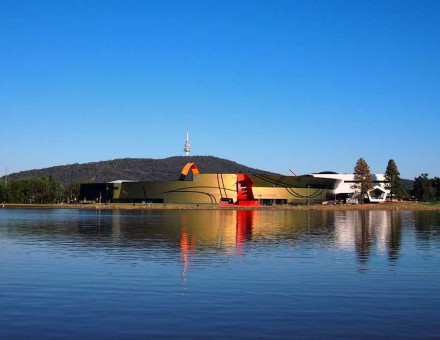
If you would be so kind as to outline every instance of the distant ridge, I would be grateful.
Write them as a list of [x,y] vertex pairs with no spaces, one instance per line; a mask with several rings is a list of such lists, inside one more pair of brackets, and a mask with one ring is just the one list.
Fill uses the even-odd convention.
[[271,172],[248,167],[244,165],[225,159],[219,158],[212,156],[176,156],[163,159],[139,158],[128,158],[78,164],[78,163],[25,171],[9,174],[7,179],[12,180],[33,177],[38,177],[51,176],[60,181],[65,185],[72,183],[107,182],[120,179],[125,180],[142,180],[146,181],[155,180],[159,181],[170,180],[177,180],[184,165],[189,162],[195,162],[201,173],[234,173],[271,174]]

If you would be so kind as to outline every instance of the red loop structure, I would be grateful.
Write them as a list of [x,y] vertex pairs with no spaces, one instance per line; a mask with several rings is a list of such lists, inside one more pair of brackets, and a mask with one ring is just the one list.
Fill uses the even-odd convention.
[[182,170],[179,179],[181,181],[185,180],[190,170],[192,170],[193,175],[194,174],[198,174],[200,173],[199,170],[195,164],[196,163],[187,163]]

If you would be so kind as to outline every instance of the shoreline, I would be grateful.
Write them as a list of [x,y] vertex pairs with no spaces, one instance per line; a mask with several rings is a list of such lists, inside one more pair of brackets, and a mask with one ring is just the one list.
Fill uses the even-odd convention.
[[81,204],[0,204],[0,209],[76,209],[99,210],[265,210],[309,210],[332,211],[363,210],[385,210],[436,211],[440,211],[440,204],[435,204],[416,202],[386,202],[388,203],[376,204],[350,205],[349,204],[335,205],[300,205],[296,206],[290,205],[264,206],[259,207],[251,206],[228,206],[222,207],[212,204],[166,204],[162,203],[148,204],[135,203]]

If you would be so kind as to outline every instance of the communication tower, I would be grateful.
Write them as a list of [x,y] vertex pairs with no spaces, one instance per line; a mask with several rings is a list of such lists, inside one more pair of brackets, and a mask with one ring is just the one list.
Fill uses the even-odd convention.
[[186,138],[186,142],[184,146],[184,151],[187,157],[188,156],[189,156],[190,149],[189,136],[189,132],[187,127]]

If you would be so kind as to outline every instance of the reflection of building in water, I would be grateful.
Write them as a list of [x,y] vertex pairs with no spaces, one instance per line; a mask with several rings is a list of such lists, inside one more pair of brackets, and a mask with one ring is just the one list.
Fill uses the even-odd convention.
[[[274,246],[282,244],[292,247],[292,251],[305,242],[325,244],[331,249],[343,249],[355,251],[363,262],[370,257],[370,252],[388,253],[390,260],[396,260],[399,254],[402,224],[401,212],[379,211],[309,211],[267,210],[263,211],[249,210],[196,210],[143,212],[141,217],[149,227],[141,228],[131,228],[131,216],[116,210],[111,212],[112,217],[109,221],[105,214],[101,217],[103,228],[110,222],[113,241],[118,245],[120,242],[145,249],[152,247],[160,249],[161,244],[179,254],[186,271],[193,260],[212,261],[212,253],[218,254],[219,258],[245,254],[247,245],[260,243],[269,244],[273,242]],[[138,223],[140,215],[133,215]]]
[[[195,216],[191,220],[188,218],[190,214],[183,214],[181,218],[181,223],[180,246],[182,265],[182,283],[185,289],[187,277],[187,273],[190,267],[191,260],[197,256],[200,256],[205,251],[211,248],[229,255],[234,254],[240,254],[244,243],[252,239],[252,234],[253,218],[257,211],[250,210],[241,210],[237,211],[211,211],[210,218],[210,223],[200,221],[202,214]],[[199,250],[200,253],[195,252]],[[199,249],[196,248],[200,245]]]
[[356,211],[336,212],[337,216],[335,220],[335,239],[338,248],[346,249],[355,251],[360,262],[366,262],[369,258],[371,250],[374,232],[374,228],[371,224],[368,212],[360,210],[361,211]]
[[118,210],[113,210],[112,213],[112,235],[113,241],[119,241],[121,236],[121,223],[120,218],[121,220],[120,211]]
[[[204,211],[181,211],[180,249],[185,255],[185,261],[190,261],[193,255],[199,257],[215,252],[227,256],[241,254],[247,242],[269,239],[284,240],[293,245],[297,237],[304,233],[309,233],[308,229],[313,229],[333,222],[333,217],[329,217],[327,213],[306,211],[285,211],[281,210],[275,211],[235,210],[208,210]],[[324,239],[331,237],[326,233],[321,234],[317,232],[313,237]]]
[[[316,211],[266,210],[262,211],[250,210],[198,210],[150,211],[132,215],[115,210],[111,212],[111,233],[115,245],[138,247],[149,251],[166,248],[172,259],[176,255],[180,257],[182,265],[183,282],[185,282],[187,273],[191,266],[214,261],[227,261],[227,257],[244,255],[258,244],[276,247],[282,245],[294,250],[305,245],[325,245],[332,250],[345,249],[355,252],[362,263],[369,259],[371,252],[387,253],[391,261],[396,260],[399,254],[402,223],[400,212],[370,211]],[[145,227],[130,227],[134,216],[137,224],[144,219]],[[103,231],[107,220],[102,216]]]
[[336,246],[340,248],[347,249],[353,249],[355,242],[355,228],[353,227],[356,223],[358,211],[335,211],[335,238]]
[[383,253],[387,251],[389,241],[391,233],[391,223],[389,216],[391,212],[385,211],[369,211],[368,221],[371,228],[375,230],[376,246],[379,251]]
[[348,211],[344,212],[335,212],[336,216],[335,221],[335,241],[339,248],[348,249],[354,249],[357,253],[360,260],[364,262],[368,259],[373,248],[383,253],[388,252],[391,260],[397,259],[400,247],[401,229],[402,225],[399,213],[387,211]]
[[182,257],[187,266],[190,257],[194,255],[197,245],[200,245],[199,251],[203,251],[212,248],[227,255],[232,255],[240,252],[245,242],[252,240],[252,230],[255,217],[258,212],[251,210],[242,210],[234,211],[213,211],[209,214],[210,218],[209,228],[207,228],[206,216],[202,216],[205,221],[201,221],[201,215],[189,217],[186,213],[182,215],[181,224],[182,226],[180,240],[180,248],[182,253]]
[[236,245],[237,249],[241,249],[243,243],[252,239],[252,235],[253,219],[257,211],[251,210],[237,210],[236,229]]
[[185,287],[186,281],[186,273],[188,269],[188,263],[189,263],[188,259],[190,255],[194,253],[196,243],[192,236],[188,234],[187,229],[187,219],[185,215],[182,215],[181,228],[180,246],[182,262],[183,266],[182,273],[182,282]]

